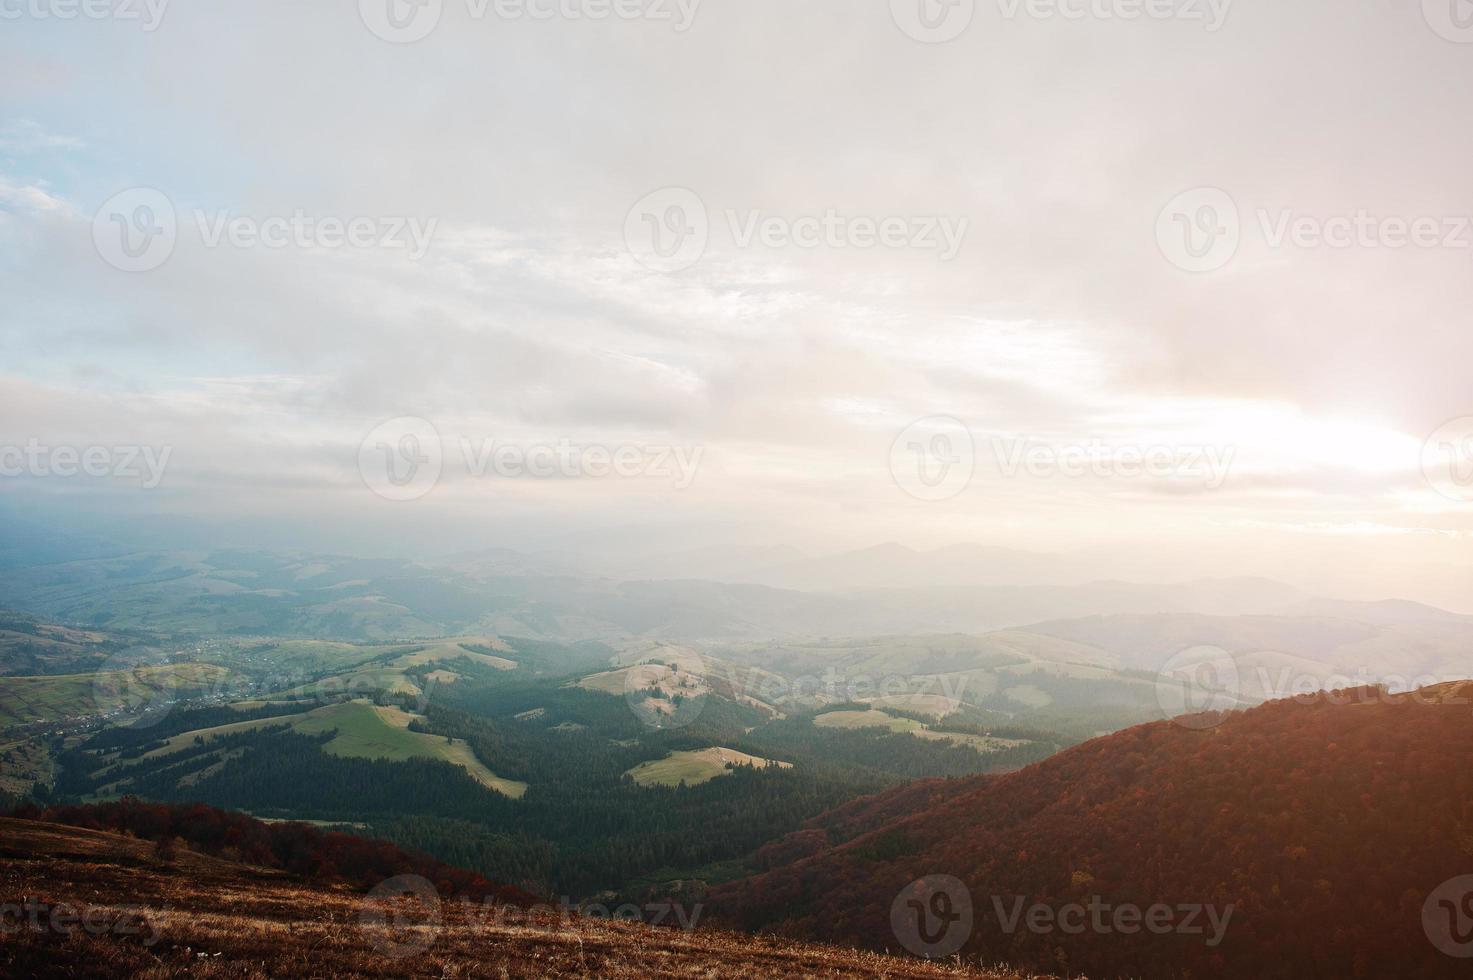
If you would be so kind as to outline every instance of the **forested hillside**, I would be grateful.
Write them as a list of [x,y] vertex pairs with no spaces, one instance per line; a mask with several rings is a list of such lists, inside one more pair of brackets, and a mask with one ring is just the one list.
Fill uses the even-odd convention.
[[[1463,977],[1465,967],[1427,941],[1443,913],[1432,894],[1451,878],[1473,873],[1473,768],[1468,765],[1473,713],[1465,686],[1450,685],[1418,695],[1393,698],[1370,688],[1302,702],[1278,702],[1194,728],[1163,721],[1085,743],[1020,773],[945,783],[915,783],[824,817],[765,853],[773,871],[718,888],[712,896],[714,915],[743,927],[879,947],[893,946],[892,903],[914,881],[939,874],[957,878],[973,909],[959,953],[975,961],[1084,973],[1093,978],[1206,976],[1311,977]],[[1173,928],[1161,935],[1115,928],[1032,928],[1017,911],[1099,905],[1173,909]],[[1202,932],[1179,928],[1189,905]],[[1211,917],[1227,920],[1213,944]]]

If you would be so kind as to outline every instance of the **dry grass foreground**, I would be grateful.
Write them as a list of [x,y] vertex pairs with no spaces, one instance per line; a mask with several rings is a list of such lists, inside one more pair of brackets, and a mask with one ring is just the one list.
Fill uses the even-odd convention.
[[[533,912],[403,896],[379,901],[349,890],[312,888],[282,875],[185,852],[163,865],[150,844],[111,834],[35,822],[0,819],[0,906],[7,906],[0,924],[0,977],[336,977],[340,976],[686,978],[768,977],[971,978],[1021,980],[1017,977],[858,951],[702,930],[691,932],[633,923],[564,916],[552,911]],[[35,929],[12,910],[27,902],[50,911],[65,905],[92,925]]]

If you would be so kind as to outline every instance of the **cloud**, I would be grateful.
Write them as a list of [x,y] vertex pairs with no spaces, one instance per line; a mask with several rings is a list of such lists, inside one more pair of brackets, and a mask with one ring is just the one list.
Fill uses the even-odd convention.
[[[304,513],[359,492],[352,441],[384,418],[422,414],[448,431],[522,439],[630,440],[705,446],[708,478],[668,505],[624,487],[499,487],[524,512],[600,511],[611,522],[665,508],[696,519],[810,528],[859,540],[1164,541],[1190,559],[1195,538],[1268,524],[1468,529],[1469,515],[1419,482],[1417,448],[1446,419],[1471,414],[1465,368],[1473,359],[1471,250],[1274,247],[1261,217],[1473,215],[1465,168],[1473,139],[1450,92],[1473,81],[1473,60],[1426,28],[1417,10],[1383,5],[1350,16],[1327,0],[1261,10],[1237,6],[1216,34],[1185,23],[1006,21],[981,4],[974,27],[950,45],[922,46],[899,33],[882,3],[862,12],[845,0],[705,2],[688,33],[640,22],[473,22],[452,4],[439,31],[413,46],[373,38],[352,10],[262,0],[226,19],[179,7],[151,34],[80,32],[47,41],[44,78],[7,94],[0,153],[26,156],[0,176],[0,334],[8,405],[54,408],[10,414],[8,433],[73,438],[133,431],[178,442],[179,487],[199,508],[251,506],[243,488],[280,487]],[[986,469],[956,502],[924,508],[898,490],[887,463],[897,433],[931,414],[963,419],[979,439],[1020,438],[1059,449],[1100,439],[1114,446],[1234,446],[1232,477],[1215,493],[1168,481],[1001,479]],[[793,220],[821,214],[966,217],[970,231],[955,261],[908,249],[740,246],[729,232],[727,211]],[[406,216],[439,222],[424,260],[386,249],[207,247],[195,215],[291,216]],[[163,267],[132,276],[105,265],[91,242],[94,209],[125,186],[158,187],[178,210],[179,242]],[[694,189],[711,217],[711,240],[699,264],[670,276],[650,272],[629,255],[622,234],[630,206],[665,185]],[[1241,212],[1243,245],[1228,267],[1196,276],[1172,266],[1155,240],[1160,209],[1184,189],[1224,188]],[[291,72],[262,69],[265,40]],[[21,40],[7,34],[0,55],[21,64]]]
[[31,183],[23,183],[0,174],[0,221],[4,218],[3,211],[61,211],[69,207],[66,201],[50,193],[42,185]]

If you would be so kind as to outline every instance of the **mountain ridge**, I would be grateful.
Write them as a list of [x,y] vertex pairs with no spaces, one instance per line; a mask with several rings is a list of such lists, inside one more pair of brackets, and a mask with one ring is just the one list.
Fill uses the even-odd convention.
[[[1363,687],[1309,699],[1279,701],[1241,712],[1146,724],[1076,746],[1020,772],[902,787],[812,822],[768,856],[771,867],[757,876],[717,887],[710,898],[719,920],[786,936],[894,947],[891,908],[910,885],[943,876],[959,882],[976,916],[955,952],[970,962],[1006,961],[1028,969],[1067,969],[1102,978],[1195,975],[1452,977],[1462,964],[1440,953],[1424,933],[1423,904],[1449,876],[1473,872],[1473,778],[1462,749],[1473,735],[1468,682],[1454,682],[1403,696]],[[1183,933],[1154,942],[1117,933],[1032,933],[993,913],[1017,900],[1054,911],[1100,897],[1115,905],[1189,904],[1236,913],[1219,945],[1210,947]]]

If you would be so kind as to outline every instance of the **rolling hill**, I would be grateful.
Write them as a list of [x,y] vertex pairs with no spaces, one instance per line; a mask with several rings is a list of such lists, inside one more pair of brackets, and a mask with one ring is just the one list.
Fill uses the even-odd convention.
[[52,675],[84,673],[147,660],[151,654],[161,656],[164,637],[136,631],[103,631],[75,628],[46,622],[25,614],[0,609],[0,675]]
[[[478,783],[512,798],[519,798],[526,792],[527,784],[499,777],[478,760],[464,740],[434,736],[410,730],[410,723],[423,717],[394,706],[377,705],[365,700],[353,700],[316,707],[301,713],[187,731],[171,737],[141,756],[146,760],[157,760],[202,742],[207,745],[216,740],[238,734],[286,726],[288,730],[306,735],[333,734],[321,749],[332,756],[399,761],[422,759],[442,760],[463,769]],[[113,790],[127,791],[126,784]]]
[[[1294,977],[1466,977],[1467,962],[1444,954],[1433,941],[1460,907],[1446,892],[1473,871],[1473,768],[1466,763],[1473,726],[1473,683],[1455,683],[1396,697],[1366,688],[1303,701],[1283,701],[1186,725],[1158,722],[1093,740],[1015,774],[914,783],[828,814],[765,851],[766,874],[715,888],[709,899],[719,922],[795,937],[895,949],[913,928],[954,942],[944,950],[974,962],[1007,962],[1019,967],[1084,973],[1092,978],[1214,976]],[[1161,933],[1143,928],[1141,916],[1162,908]],[[1452,919],[1453,940],[1471,925]]]

